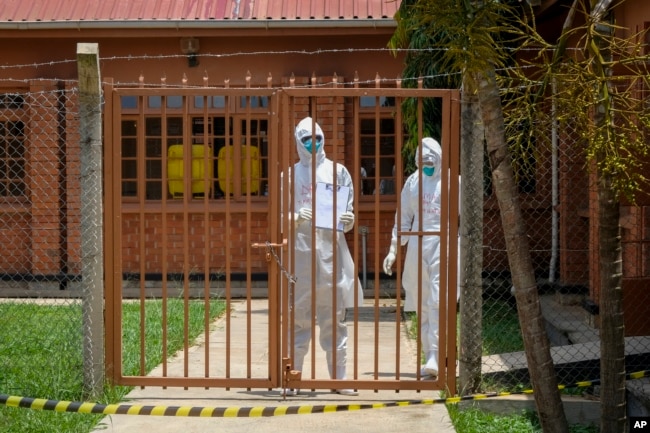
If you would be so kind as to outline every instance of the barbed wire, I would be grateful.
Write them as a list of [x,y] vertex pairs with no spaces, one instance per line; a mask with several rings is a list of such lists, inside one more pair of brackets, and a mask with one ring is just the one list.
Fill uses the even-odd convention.
[[[316,83],[294,84],[290,87],[297,88],[331,87],[335,85],[342,87],[348,87],[357,85],[362,86],[375,86],[378,82],[389,86],[422,80],[426,80],[444,78],[448,78],[460,75],[460,72],[449,72],[447,73],[433,74],[414,77],[406,77],[398,76],[393,78],[381,77],[377,74],[374,78],[349,80],[344,82],[331,80]],[[202,84],[193,84],[186,81],[186,77],[180,75],[178,83],[169,82],[165,73],[162,74],[156,82],[145,82],[139,77],[137,81],[116,81],[112,83],[115,87],[152,87],[159,88],[162,86],[166,88],[212,88],[219,87],[227,81],[229,82],[231,78],[226,78],[222,84],[212,83],[208,85],[207,82],[208,75],[206,70]],[[50,82],[55,81],[73,85],[79,82],[75,79],[65,79],[53,77],[36,79],[30,78],[0,77],[0,82],[11,83],[21,83],[28,84],[37,81]],[[254,87],[274,90],[283,88],[288,86],[286,84],[278,85],[279,84],[271,85],[266,84]],[[535,88],[537,83],[530,81],[528,88]],[[513,68],[507,68],[499,69],[498,72],[504,73]],[[523,68],[531,68],[534,66],[522,66],[515,69],[521,70]],[[525,88],[523,85],[519,88]],[[337,75],[334,71],[333,75]]]
[[[197,53],[201,57],[226,58],[238,57],[261,56],[296,55],[312,56],[328,54],[388,53],[386,54],[416,53],[425,53],[444,52],[449,50],[446,48],[438,47],[416,48],[385,48],[351,48],[329,49],[303,50],[248,51],[241,51],[229,53]],[[182,53],[176,54],[149,54],[146,53],[138,55],[130,54],[104,57],[100,57],[100,61],[123,60],[131,61],[140,60],[154,60],[183,59],[188,56]],[[0,65],[0,70],[15,69],[48,67],[71,63],[77,63],[77,58],[69,59],[54,60],[45,62],[16,64],[8,64]],[[506,48],[506,50],[514,51],[540,51],[535,48]],[[577,50],[577,48],[567,48],[567,50]]]

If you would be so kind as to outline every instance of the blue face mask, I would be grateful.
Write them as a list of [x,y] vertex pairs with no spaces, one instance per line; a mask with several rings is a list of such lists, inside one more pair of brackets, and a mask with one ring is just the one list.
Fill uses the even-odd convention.
[[422,168],[423,173],[427,176],[433,176],[433,175],[435,171],[435,167],[430,166],[426,166]]
[[[310,153],[312,153],[312,145],[313,143],[312,136],[306,136],[301,139],[301,141],[306,150]],[[316,136],[316,147],[315,152],[317,153],[322,145],[323,141],[322,137],[318,136]]]

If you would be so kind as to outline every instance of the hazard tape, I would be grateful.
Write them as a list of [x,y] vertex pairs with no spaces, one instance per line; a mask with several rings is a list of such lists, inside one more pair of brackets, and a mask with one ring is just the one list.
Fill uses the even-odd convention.
[[[533,389],[515,392],[499,392],[435,399],[408,400],[382,403],[280,406],[232,407],[176,406],[125,404],[106,404],[45,399],[15,396],[0,394],[0,404],[8,407],[25,408],[35,410],[48,410],[58,412],[72,412],[88,414],[119,415],[171,416],[178,417],[222,417],[226,418],[243,417],[268,417],[292,415],[341,412],[419,405],[454,404],[463,401],[481,400],[489,398],[502,397],[523,394],[533,394]],[[600,380],[580,381],[570,385],[559,385],[559,389],[593,386],[599,384]],[[638,379],[649,376],[650,370],[644,370],[626,375],[626,379]]]

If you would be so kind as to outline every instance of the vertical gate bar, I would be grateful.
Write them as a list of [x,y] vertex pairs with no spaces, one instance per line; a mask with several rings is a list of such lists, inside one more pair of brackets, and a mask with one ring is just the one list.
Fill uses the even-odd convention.
[[116,116],[116,107],[121,105],[121,98],[115,94],[112,79],[108,78],[104,82],[103,92],[106,97],[105,122],[104,135],[103,159],[105,171],[104,175],[105,183],[105,209],[104,226],[106,230],[105,240],[106,250],[104,267],[106,280],[105,325],[106,334],[104,352],[104,360],[105,376],[110,383],[116,384],[116,351],[120,346],[115,340],[119,327],[115,326],[122,321],[115,320],[121,308],[116,300],[121,298],[121,280],[116,273],[120,257],[116,255],[121,231],[119,226],[121,222],[117,212],[119,208],[119,197],[116,192],[121,190],[120,177],[114,167],[118,166],[115,160],[119,152],[113,150],[115,145],[114,139],[121,136],[117,129],[121,122],[121,117]]
[[[332,376],[336,379],[340,379],[337,374],[336,369],[338,358],[336,341],[338,336],[338,330],[336,324],[338,323],[337,316],[337,302],[338,298],[337,281],[337,264],[340,259],[338,256],[338,251],[337,214],[335,210],[332,214],[332,225],[333,229],[332,234],[332,264],[334,272],[332,274],[332,325],[332,340],[331,344],[332,362]],[[331,137],[333,145],[332,160],[334,161],[333,168],[333,183],[335,192],[339,183],[337,174],[338,172],[336,168],[338,163],[338,138],[336,134],[337,130],[336,126],[337,120],[332,109],[332,130]],[[332,205],[333,209],[337,209],[337,205],[338,193],[333,194],[333,201]],[[326,105],[329,99],[335,107],[335,96],[328,98],[324,98]],[[315,196],[316,184],[313,184],[312,196]],[[312,251],[317,251],[313,248]]]
[[[439,230],[440,234],[439,291],[440,301],[439,306],[439,336],[443,336],[443,341],[447,341],[448,331],[448,319],[456,314],[449,309],[449,300],[448,293],[450,293],[451,288],[449,284],[449,256],[450,250],[449,227],[451,215],[450,203],[450,182],[451,156],[450,152],[451,148],[449,141],[446,136],[446,126],[450,125],[450,116],[446,112],[442,117],[441,147],[442,151],[442,158],[441,165],[442,169],[441,178],[441,218]],[[439,365],[439,379],[445,381],[448,376],[447,353],[447,344],[441,344],[439,339],[438,349],[439,351],[439,358],[446,362]],[[448,98],[442,98],[442,106],[448,105]]]
[[[212,148],[208,134],[209,130],[208,108],[208,99],[207,95],[201,95],[203,102],[202,106],[203,124],[203,173],[203,219],[204,229],[203,236],[204,278],[204,366],[204,377],[210,377],[210,316],[211,300],[210,291],[211,287],[210,250],[210,214],[209,207],[212,188],[209,186],[212,179],[207,176],[212,172],[208,168],[212,161],[212,155],[210,151]],[[193,136],[194,132],[192,129],[191,133]]]
[[[287,230],[289,234],[289,247],[288,251],[289,259],[289,269],[292,275],[296,273],[295,259],[296,227],[291,217],[297,210],[294,198],[295,172],[292,168],[293,157],[293,153],[291,144],[293,135],[292,131],[296,121],[296,97],[284,98],[289,100],[289,108],[283,117],[284,131],[283,137],[287,139],[286,147],[283,146],[284,151],[283,158],[283,166],[288,174],[283,184],[286,188],[285,196],[287,200],[288,213],[284,211],[287,216],[286,220]],[[288,281],[287,288],[287,310],[288,320],[285,320],[285,331],[282,336],[288,336],[288,352],[293,367],[295,368],[295,336],[293,330],[293,326],[295,322],[295,285]],[[294,87],[294,78],[292,73],[289,86]]]
[[[145,235],[146,225],[144,208],[145,204],[146,190],[145,174],[146,170],[145,160],[146,154],[146,131],[144,111],[144,105],[141,105],[140,112],[140,124],[142,127],[137,130],[138,139],[137,140],[137,180],[138,201],[139,241],[140,257],[146,257],[146,239]],[[140,310],[140,375],[146,374],[145,359],[146,355],[145,350],[145,286],[146,260],[141,260],[139,266],[139,288]]]
[[[270,96],[269,107],[271,114],[268,123],[267,138],[268,136],[267,180],[269,187],[269,192],[267,198],[267,204],[269,211],[269,225],[267,229],[270,241],[277,245],[282,243],[282,237],[280,223],[284,219],[280,218],[280,199],[279,180],[278,163],[281,159],[280,141],[278,127],[279,104],[280,94],[275,92]],[[269,316],[268,339],[269,361],[269,376],[272,386],[276,387],[280,385],[280,360],[282,351],[278,343],[281,332],[279,320],[281,308],[279,285],[280,272],[277,263],[273,261],[268,263],[268,306]],[[278,252],[278,257],[283,257],[284,250],[280,248]]]
[[[417,324],[418,334],[416,355],[417,353],[417,366],[419,367],[422,356],[422,337],[421,333],[422,315],[422,279],[418,277],[417,294]],[[422,167],[422,157],[423,149],[421,145],[423,136],[423,98],[418,95],[417,102],[417,127],[418,135],[417,140],[419,152],[416,156],[418,159],[418,167]],[[418,224],[417,231],[421,233],[423,230],[423,181],[418,182]],[[417,238],[417,247],[418,251],[417,256],[418,270],[417,275],[422,275],[423,267],[422,261],[423,251],[423,238],[420,233]],[[420,368],[416,368],[418,381],[422,379],[420,372]],[[421,77],[418,81],[418,88],[420,89],[422,85]],[[409,240],[409,248],[411,247],[410,242]]]
[[[169,313],[169,267],[167,259],[169,255],[168,223],[170,218],[173,220],[175,215],[167,213],[165,206],[162,217],[163,257],[162,294],[162,316],[161,324],[163,331],[163,352],[164,356],[163,363],[163,374],[166,376],[168,372],[168,358],[170,354],[168,352],[168,345],[169,337],[168,333]],[[168,132],[168,123],[166,107],[166,100],[161,96],[161,149],[163,154],[167,156],[168,144],[167,130]],[[183,179],[183,196],[186,196],[185,183]]]
[[[380,113],[381,97],[376,95],[374,106],[374,148],[375,170],[375,181],[376,187],[375,192],[374,223],[375,227],[380,227],[379,201],[381,193],[380,183],[381,167],[381,161],[380,157],[381,151],[381,130]],[[374,378],[378,380],[379,370],[379,347],[380,342],[379,337],[379,292],[378,288],[374,290],[373,302],[374,332],[374,344],[373,346],[375,354],[374,359]],[[380,84],[376,79],[376,88]],[[377,237],[375,242],[378,243]]]
[[[396,312],[399,316],[400,322],[402,317],[402,311],[404,308],[402,301],[402,287],[403,255],[401,227],[398,225],[402,217],[401,191],[404,183],[404,162],[402,156],[402,147],[396,154],[396,186],[395,190],[396,196],[396,204],[395,215],[393,223],[396,230],[396,243],[397,247],[396,258],[396,277],[395,282]],[[395,105],[400,108],[396,110],[401,120],[399,124],[401,128],[399,136],[401,142],[401,137],[404,132],[403,126],[403,122],[400,105]],[[401,366],[399,355],[396,361]],[[398,370],[398,379],[400,376],[402,370]],[[392,242],[392,237],[393,233],[391,231],[391,240],[388,242]],[[404,317],[406,320],[406,312],[404,312]]]
[[[360,133],[361,129],[360,124],[361,123],[359,114],[360,98],[359,96],[354,96],[351,98],[352,102],[352,122],[354,151],[355,165],[355,170],[358,174],[360,170],[356,169],[361,166],[360,164],[360,156],[361,150]],[[359,360],[359,340],[358,309],[355,313],[355,318],[354,337],[355,345],[353,349],[354,359]],[[354,377],[357,378],[359,373],[359,369],[358,362],[355,362],[354,371]],[[377,281],[375,281],[375,291],[378,286]],[[358,87],[358,82],[355,82],[354,88]],[[359,198],[359,194],[355,194],[355,198]],[[375,272],[375,280],[378,274]],[[355,273],[357,268],[355,266]],[[362,252],[363,255],[366,252]]]
[[[294,160],[292,148],[296,146],[287,144],[287,172],[290,172],[287,191],[289,195],[290,216],[295,215],[298,209],[296,209],[295,190],[295,170],[292,169]],[[288,299],[289,303],[289,314],[290,318],[287,330],[289,336],[290,346],[290,355],[292,360],[292,364],[295,368],[295,335],[294,331],[295,317],[295,304],[296,296],[295,294],[296,288],[294,283],[290,288]],[[290,144],[294,135],[292,132],[297,122],[296,109],[296,98],[290,98],[291,104],[290,112],[291,116],[287,116],[286,131],[287,140]],[[295,275],[296,271],[295,256],[296,234],[296,228],[295,224],[292,220],[289,224],[290,239],[291,239],[289,247],[290,255],[290,272]]]
[[[310,225],[311,237],[311,247],[310,251],[311,257],[311,282],[310,286],[311,294],[311,330],[310,328],[311,336],[310,341],[312,342],[311,359],[311,379],[315,378],[316,350],[315,346],[316,322],[315,311],[316,313],[316,279],[314,278],[316,270],[316,227],[313,221]],[[316,198],[314,192],[316,185],[317,158],[311,157],[311,172],[310,189],[311,207],[312,215],[315,215],[316,205]],[[309,112],[312,117],[312,132],[316,131],[313,124],[318,114],[317,96],[309,96]],[[312,87],[315,87],[315,78],[312,76]]]
[[[401,216],[400,212],[401,204],[401,192],[403,181],[403,165],[402,156],[404,129],[402,113],[402,98],[397,96],[395,101],[396,123],[396,143],[395,180],[394,178],[395,185],[394,192],[396,196],[397,209],[396,213],[397,217],[396,221],[401,221]],[[395,328],[396,378],[398,381],[401,377],[401,342],[403,337],[402,332],[402,325],[401,280],[401,274],[399,271],[401,265],[397,266],[398,271],[395,290],[396,292]],[[397,257],[397,263],[401,263],[401,243],[398,238],[397,244],[398,248]],[[402,86],[399,80],[397,86]]]
[[[362,190],[362,183],[360,169],[361,165],[360,158],[360,149],[357,131],[358,123],[353,120],[352,130],[353,144],[352,150],[353,166],[352,174],[353,180],[353,185],[355,185],[353,202],[355,206],[354,211],[356,218],[356,226],[353,238],[353,250],[352,257],[359,257],[359,237],[356,232],[360,227],[360,197]],[[358,360],[359,348],[359,309],[364,305],[359,305],[356,294],[359,289],[363,290],[365,287],[358,288],[359,280],[357,277],[359,274],[359,266],[357,260],[353,260],[354,264],[354,273],[355,277],[354,284],[354,293],[355,291],[353,314],[353,329],[352,329],[354,345],[352,349],[353,357],[355,361],[353,367],[353,373],[352,377],[356,380],[359,376],[359,364]],[[345,118],[345,97],[339,97],[344,107],[343,117]],[[348,149],[345,149],[347,159],[349,160],[348,153]],[[338,83],[334,87],[339,88]],[[365,250],[360,253],[365,254]],[[346,136],[344,133],[344,141]]]
[[[278,146],[280,154],[280,173],[282,173],[280,180],[281,204],[281,229],[283,236],[287,236],[289,240],[286,252],[289,260],[285,265],[291,275],[295,272],[294,255],[295,233],[293,229],[293,224],[289,216],[295,211],[292,198],[293,194],[292,189],[294,171],[289,169],[290,165],[290,115],[293,111],[294,105],[294,99],[289,97],[286,92],[279,92],[279,98],[282,102],[278,105],[281,109],[278,135],[279,139]],[[280,341],[282,358],[292,358],[294,341],[290,326],[294,321],[293,308],[293,283],[285,274],[280,277],[281,284],[281,335]]]
[[[252,220],[251,215],[251,197],[252,193],[251,182],[252,170],[248,170],[251,165],[251,154],[250,150],[251,142],[251,96],[246,95],[245,101],[246,105],[245,114],[245,141],[246,157],[245,155],[246,167],[245,172],[235,179],[242,179],[241,175],[245,175],[246,181],[246,191],[242,192],[246,194],[245,228],[246,268],[246,296],[247,310],[246,325],[248,330],[247,335],[247,377],[251,378],[252,374],[251,362],[252,364],[252,338],[251,334],[252,326],[252,280],[251,275],[252,271],[251,260],[251,248],[250,246],[252,242],[251,231]],[[250,83],[250,77],[247,77],[247,83]],[[241,168],[241,164],[234,164],[238,166]]]
[[[457,356],[456,347],[457,335],[456,314],[457,308],[458,280],[460,263],[458,262],[459,252],[459,244],[458,239],[460,219],[460,115],[460,96],[458,91],[448,92],[448,103],[450,115],[450,126],[448,130],[447,140],[450,144],[451,179],[452,191],[451,201],[450,236],[451,245],[450,250],[450,257],[452,257],[452,265],[449,269],[450,292],[449,290],[450,304],[449,311],[454,312],[448,320],[449,331],[447,340],[452,350],[448,350],[447,357],[448,361],[447,368],[447,383],[446,387],[452,395],[456,395],[456,362]],[[457,147],[451,144],[458,143]],[[447,105],[443,103],[443,107]]]
[[190,257],[189,238],[189,221],[190,217],[189,208],[190,201],[192,200],[192,180],[193,150],[189,131],[189,123],[187,119],[188,108],[187,95],[182,95],[183,116],[182,121],[183,152],[184,176],[183,213],[183,232],[182,236],[183,250],[183,333],[184,337],[183,350],[184,354],[183,361],[183,371],[184,377],[189,377],[189,286],[190,280],[189,275],[191,271],[189,257]]
[[[231,313],[232,309],[231,270],[232,264],[230,239],[232,216],[231,197],[228,191],[231,179],[228,175],[231,171],[226,169],[225,183],[227,191],[223,191],[225,200],[225,218],[223,234],[223,238],[225,242],[225,255],[226,267],[225,271],[226,285],[225,291],[226,299],[226,321],[225,352],[225,377],[229,378],[231,373],[231,342],[232,330]],[[225,135],[225,144],[227,151],[232,139],[231,132],[231,107],[232,99],[229,93],[225,95],[225,111],[224,115]],[[227,163],[222,166],[228,167]],[[220,178],[224,174],[219,174]]]
[[[168,179],[168,154],[166,141],[161,140],[161,150],[163,179],[161,203],[162,203],[161,216],[161,236],[162,240],[161,245],[162,269],[161,294],[161,308],[162,354],[162,373],[163,377],[167,377],[168,373],[168,300],[169,296],[168,289],[168,282],[169,262],[168,258],[169,252],[168,229],[168,219],[170,216],[168,212],[167,192],[168,184],[163,180]],[[161,123],[166,126],[166,117],[161,116]],[[165,135],[167,127],[161,130]]]

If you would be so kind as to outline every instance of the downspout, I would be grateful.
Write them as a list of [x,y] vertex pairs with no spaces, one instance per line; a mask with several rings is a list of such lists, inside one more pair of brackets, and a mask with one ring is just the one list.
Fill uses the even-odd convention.
[[556,114],[556,101],[555,97],[556,91],[556,83],[554,78],[552,85],[552,106],[551,110],[552,120],[552,125],[551,146],[552,152],[551,156],[552,176],[552,225],[551,254],[549,270],[549,283],[554,283],[555,281],[558,257],[559,243],[559,215],[557,209],[559,202],[558,160],[558,136]]

